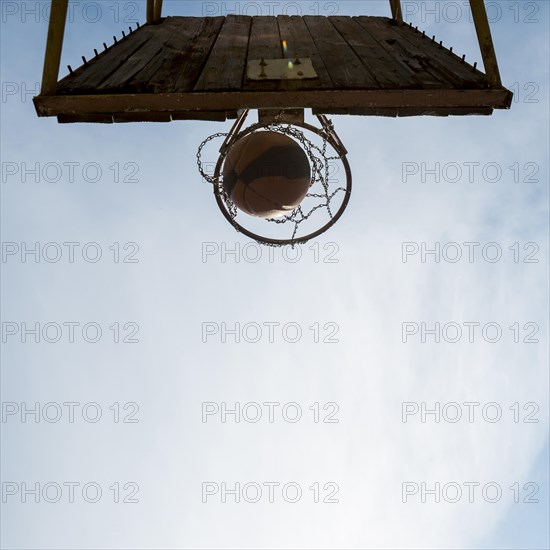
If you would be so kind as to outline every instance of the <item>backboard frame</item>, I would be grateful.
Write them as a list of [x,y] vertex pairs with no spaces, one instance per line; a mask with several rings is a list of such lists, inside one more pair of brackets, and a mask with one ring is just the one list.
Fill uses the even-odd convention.
[[[56,95],[66,22],[69,0],[51,0],[51,12],[46,45],[41,91],[39,98],[46,98]],[[501,87],[501,82],[499,68],[489,24],[484,0],[469,0],[480,49],[486,74],[495,88]],[[147,25],[158,24],[162,18],[163,0],[147,0]],[[403,24],[401,0],[389,0],[393,20],[398,24]],[[80,100],[75,100],[72,105],[67,105],[68,110],[73,109],[76,114]],[[48,105],[52,106],[51,102],[45,101],[45,107],[42,116],[48,116]]]

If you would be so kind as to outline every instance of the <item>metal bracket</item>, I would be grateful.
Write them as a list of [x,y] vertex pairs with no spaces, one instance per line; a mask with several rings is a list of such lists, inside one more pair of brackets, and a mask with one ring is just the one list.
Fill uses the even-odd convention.
[[265,125],[277,122],[283,124],[303,124],[305,121],[305,116],[304,109],[258,109],[258,122]]
[[316,115],[322,126],[327,138],[335,150],[340,156],[344,157],[349,153],[340,138],[336,132],[333,124],[331,120],[324,114],[320,114]]
[[257,81],[282,80],[295,80],[314,79],[318,77],[310,58],[297,58],[293,61],[288,59],[266,59],[262,58],[248,61],[247,68],[247,79]]
[[224,156],[232,145],[236,137],[240,131],[249,113],[249,109],[246,109],[239,111],[237,119],[233,125],[230,131],[227,135],[219,151],[222,156]]

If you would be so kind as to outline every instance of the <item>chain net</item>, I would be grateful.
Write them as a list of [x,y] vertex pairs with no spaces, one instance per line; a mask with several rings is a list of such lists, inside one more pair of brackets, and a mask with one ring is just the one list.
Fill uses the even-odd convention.
[[[330,190],[330,162],[343,159],[342,155],[328,156],[327,149],[332,125],[319,131],[322,141],[321,145],[315,144],[306,136],[302,130],[289,124],[280,122],[281,114],[279,114],[272,123],[256,123],[236,134],[225,151],[221,153],[224,159],[231,146],[244,136],[259,131],[274,131],[289,136],[300,143],[309,160],[311,169],[311,179],[309,191],[302,203],[289,214],[274,218],[268,218],[263,221],[278,225],[285,224],[293,225],[292,235],[290,241],[293,246],[301,225],[309,219],[318,210],[325,209],[329,219],[333,220],[333,211],[331,203],[339,193],[346,193],[346,188],[341,186]],[[235,228],[239,231],[236,220],[239,210],[230,198],[223,187],[223,176],[220,172],[219,177],[207,173],[203,166],[202,155],[204,147],[213,140],[229,136],[231,132],[219,132],[208,137],[200,144],[197,154],[197,163],[199,171],[203,178],[216,187],[217,192],[222,198]],[[301,207],[307,199],[313,199],[316,203],[305,208]],[[284,246],[285,243],[276,243],[257,241],[261,244],[273,246]]]

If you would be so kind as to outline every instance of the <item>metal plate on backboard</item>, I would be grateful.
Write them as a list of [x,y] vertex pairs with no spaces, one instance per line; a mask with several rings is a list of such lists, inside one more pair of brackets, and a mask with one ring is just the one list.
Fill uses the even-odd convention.
[[248,61],[247,70],[247,78],[250,80],[260,81],[277,80],[293,80],[314,79],[318,77],[310,58],[299,58],[298,60],[280,59],[260,59]]

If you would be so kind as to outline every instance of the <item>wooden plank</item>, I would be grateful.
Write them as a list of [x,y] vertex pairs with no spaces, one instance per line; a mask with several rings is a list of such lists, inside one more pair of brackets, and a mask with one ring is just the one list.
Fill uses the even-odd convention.
[[248,59],[257,59],[266,58],[279,59],[284,58],[282,45],[277,18],[269,16],[258,16],[252,18],[252,23],[251,27],[248,51],[247,55]]
[[179,17],[173,19],[172,30],[164,43],[160,52],[142,69],[134,75],[127,85],[127,92],[140,91],[155,93],[190,92],[197,81],[223,23],[224,17],[203,18]]
[[284,111],[273,109],[258,109],[258,122],[262,124],[269,124],[273,123],[275,119],[282,124],[303,124],[305,121],[305,114],[303,109],[284,110]]
[[335,88],[351,89],[358,88],[379,88],[378,84],[371,73],[367,71],[360,59],[342,36],[326,17],[318,16],[303,16],[306,24],[329,73]]
[[499,89],[458,90],[454,89],[428,90],[317,90],[273,92],[248,92],[169,94],[124,94],[104,95],[38,96],[33,100],[39,116],[48,116],[86,114],[103,114],[141,112],[236,111],[245,108],[257,109],[294,108],[330,109],[335,108],[345,109],[360,108],[391,108],[416,109],[420,107],[475,108],[487,107],[504,109],[510,107],[512,96],[511,92],[503,88]]
[[[178,75],[172,86],[168,91],[180,92],[192,91],[197,82],[216,41],[225,19],[222,15],[219,17],[214,17],[204,18],[199,34],[193,41],[185,56],[185,61],[182,61],[177,71]],[[166,77],[166,82],[172,77],[169,72]]]
[[[490,83],[485,75],[478,71],[474,71],[472,66],[467,63],[463,63],[459,57],[444,47],[440,47],[437,42],[432,42],[432,38],[424,37],[421,33],[406,25],[394,26],[388,24],[387,28],[393,32],[395,38],[399,41],[405,40],[405,47],[409,46],[415,49],[412,51],[419,51],[423,53],[422,62],[433,73],[438,74],[457,88],[485,88],[490,87]],[[382,22],[376,22],[377,26],[383,24]]]
[[101,123],[105,124],[137,122],[168,122],[178,120],[200,120],[222,122],[228,119],[228,114],[235,114],[222,111],[218,112],[214,111],[186,111],[178,113],[155,112],[141,113],[115,113],[111,115],[99,114],[69,115],[59,115],[57,118],[59,123],[63,124],[72,123]]
[[361,60],[366,70],[371,73],[380,88],[389,88],[394,89],[419,87],[421,80],[416,76],[411,68],[400,59],[395,57],[366,31],[359,24],[356,20],[350,17],[333,16],[328,19],[343,37]]
[[[427,39],[422,48],[412,44],[397,33],[397,29],[404,26],[396,24],[387,18],[369,17],[356,17],[357,20],[363,28],[372,34],[381,45],[404,64],[410,67],[419,77],[424,83],[423,87],[437,88],[446,87],[456,87],[462,81],[455,75],[451,74],[449,79],[448,71],[442,71],[434,67],[430,62],[429,55],[426,51],[426,46],[429,46]],[[433,47],[439,48],[438,44]]]
[[493,109],[489,107],[471,107],[459,108],[439,107],[435,108],[421,107],[417,108],[407,107],[403,108],[361,108],[339,109],[316,109],[312,111],[314,115],[322,114],[331,115],[371,116],[393,117],[434,116],[444,117],[451,116],[468,116],[472,115],[481,116],[492,115]]
[[394,61],[403,71],[412,73],[418,84],[414,87],[427,88],[439,88],[451,86],[453,83],[447,80],[439,73],[432,70],[425,62],[426,54],[413,46],[395,34],[394,29],[399,25],[391,24],[390,19],[375,17],[357,17],[355,19],[360,25],[376,42],[379,48],[387,52]]
[[[218,122],[222,122],[230,118],[236,118],[236,113],[217,111],[187,111],[179,113],[171,113],[171,116],[165,113],[141,113],[124,114],[124,120],[122,121],[121,114],[109,115],[61,115],[57,117],[59,123],[63,124],[72,123],[97,123],[110,124],[117,122],[167,122],[168,116],[173,120],[198,120]],[[382,109],[377,108],[369,109],[360,108],[348,109],[314,109],[312,114],[367,116],[402,117],[417,116],[446,116],[469,115],[492,115],[493,108],[486,107],[484,108],[433,108],[428,110],[424,108]]]
[[212,90],[241,90],[244,72],[246,67],[246,61],[251,22],[251,17],[229,15],[225,20],[205,66],[194,90],[198,92]]
[[198,120],[218,122],[223,122],[229,118],[235,118],[237,117],[236,113],[229,113],[225,111],[183,111],[172,114],[172,120]]
[[[253,59],[280,59],[284,58],[282,42],[279,32],[277,17],[263,16],[252,17],[252,23],[247,57],[247,61]],[[281,81],[251,81],[247,79],[245,74],[243,85],[243,89],[248,91],[257,90],[265,91],[272,90],[285,89],[285,83]]]
[[144,122],[162,122],[166,123],[172,121],[171,113],[162,112],[160,113],[150,112],[148,113],[113,113],[113,119],[114,123]]
[[41,90],[41,95],[52,95],[56,93],[64,36],[68,6],[68,0],[52,0],[50,18],[48,29],[47,39],[43,72]]
[[57,120],[59,124],[78,123],[93,123],[110,124],[114,123],[113,115],[99,114],[70,115],[61,114],[57,116]]
[[309,80],[289,82],[286,85],[286,89],[293,90],[329,89],[334,87],[330,74],[303,18],[298,16],[292,16],[280,15],[277,18],[281,40],[286,40],[288,48],[288,57],[294,60],[296,55],[307,58],[311,58],[315,70],[319,77],[317,80]]
[[[157,25],[150,27],[153,30],[151,38],[140,48],[135,51],[107,78],[96,88],[103,93],[111,92],[124,91],[128,89],[135,75],[141,71],[145,66],[151,62],[157,64],[162,58],[161,54],[165,49],[165,44],[170,38],[172,34],[180,31],[180,27],[174,18],[167,18],[165,21]],[[188,24],[195,32],[198,28],[200,23],[198,18],[190,18]]]
[[66,94],[76,92],[74,93],[85,94],[88,92],[95,92],[103,81],[124,64],[127,59],[149,41],[153,34],[151,30],[157,27],[143,26],[128,36],[122,41],[115,45],[102,55],[90,61],[87,66],[83,66],[76,71],[74,75],[69,75],[62,80],[58,86],[58,93]]

